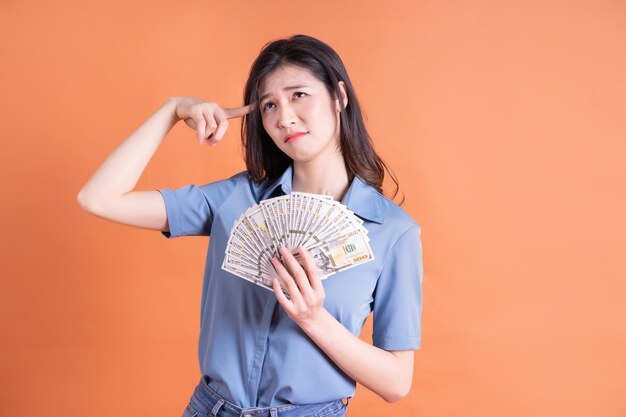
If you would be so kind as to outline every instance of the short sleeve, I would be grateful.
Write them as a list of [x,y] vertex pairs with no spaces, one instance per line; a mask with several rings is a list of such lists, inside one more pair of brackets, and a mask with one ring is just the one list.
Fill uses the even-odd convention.
[[387,350],[411,350],[420,348],[421,336],[422,291],[423,269],[420,225],[415,223],[398,239],[388,254],[374,291],[373,324],[373,333],[372,338],[374,346]]
[[214,214],[223,203],[234,191],[239,180],[245,172],[241,172],[227,179],[200,186],[192,184],[176,189],[158,189],[163,197],[166,209],[169,227],[169,232],[164,231],[160,232],[167,238],[172,238],[180,236],[210,236]]

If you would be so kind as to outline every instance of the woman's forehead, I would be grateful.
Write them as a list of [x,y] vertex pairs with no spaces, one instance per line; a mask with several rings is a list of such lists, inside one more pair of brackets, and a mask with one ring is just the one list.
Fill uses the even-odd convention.
[[259,97],[276,90],[280,91],[287,86],[306,85],[313,86],[320,83],[312,74],[308,69],[292,65],[284,65],[277,68],[262,79],[259,85]]

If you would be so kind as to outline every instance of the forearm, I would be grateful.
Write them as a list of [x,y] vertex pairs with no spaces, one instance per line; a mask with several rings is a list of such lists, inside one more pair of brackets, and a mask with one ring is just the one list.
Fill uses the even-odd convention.
[[175,112],[176,104],[173,98],[169,98],[155,113],[110,154],[81,190],[79,194],[79,199],[91,201],[120,195],[133,190],[145,168],[167,134],[178,120]]
[[404,396],[409,389],[412,375],[412,369],[404,369],[400,360],[392,353],[369,344],[355,336],[338,321],[325,309],[320,320],[302,324],[301,327],[314,342],[326,353],[328,357],[348,375],[362,385],[376,393],[388,402],[392,402]]

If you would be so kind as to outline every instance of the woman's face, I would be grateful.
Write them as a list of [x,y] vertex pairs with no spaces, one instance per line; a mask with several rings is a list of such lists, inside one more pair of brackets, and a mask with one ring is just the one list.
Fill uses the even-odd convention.
[[[295,161],[302,162],[307,162],[320,157],[324,158],[339,152],[339,126],[339,102],[332,99],[323,82],[314,77],[309,70],[291,65],[286,65],[278,68],[266,76],[259,86],[259,108],[261,113],[263,126],[278,148]],[[348,104],[345,95],[345,84],[340,80],[340,87],[344,96],[344,103]],[[306,133],[296,138],[289,139],[288,135],[300,132]]]

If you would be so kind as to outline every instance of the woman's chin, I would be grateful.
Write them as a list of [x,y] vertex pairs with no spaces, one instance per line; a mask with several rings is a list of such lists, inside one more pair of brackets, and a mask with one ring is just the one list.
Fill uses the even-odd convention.
[[291,158],[292,162],[295,164],[303,164],[311,161],[309,160],[311,159],[301,158]]
[[311,162],[309,161],[313,160],[315,155],[310,152],[310,151],[306,149],[296,150],[292,149],[290,152],[286,153],[292,160],[293,162],[302,163]]

